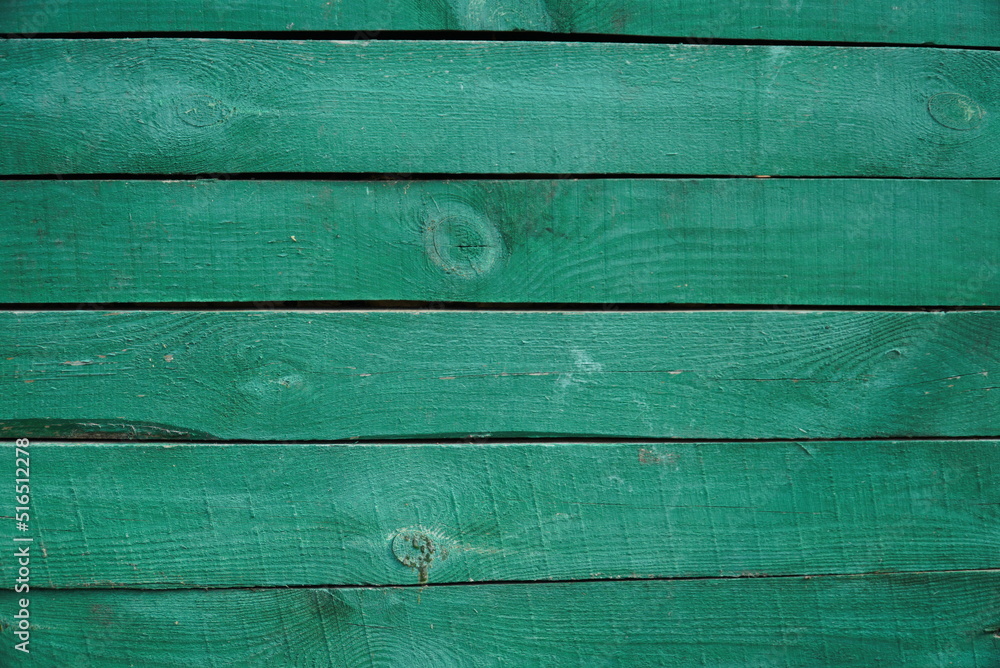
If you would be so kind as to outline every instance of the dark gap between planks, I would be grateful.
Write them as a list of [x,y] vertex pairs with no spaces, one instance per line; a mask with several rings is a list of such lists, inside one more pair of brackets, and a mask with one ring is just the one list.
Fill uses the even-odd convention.
[[598,33],[568,33],[529,31],[377,30],[292,31],[124,31],[104,32],[10,33],[5,36],[10,39],[113,39],[136,38],[221,39],[291,41],[347,40],[352,41],[387,40],[444,41],[590,42],[594,43],[726,45],[747,46],[799,46],[887,48],[931,48],[998,51],[999,46],[957,46],[932,43],[910,43],[720,38],[704,36],[653,36]]
[[233,172],[229,173],[171,173],[167,174],[131,173],[89,173],[0,175],[0,181],[85,180],[176,181],[219,180],[274,181],[391,181],[472,181],[476,180],[509,181],[668,179],[764,179],[787,180],[910,180],[943,181],[1000,181],[1000,177],[930,177],[859,175],[846,176],[718,174],[618,173],[473,173],[401,172],[397,173],[385,172]]
[[863,305],[767,304],[718,303],[610,303],[536,302],[530,303],[508,302],[438,302],[397,300],[341,301],[307,300],[272,301],[255,301],[213,302],[154,302],[50,303],[42,302],[0,303],[0,311],[21,312],[51,311],[261,311],[454,311],[543,312],[675,312],[698,311],[781,311],[898,312],[902,313],[988,311],[1000,310],[1000,305]]

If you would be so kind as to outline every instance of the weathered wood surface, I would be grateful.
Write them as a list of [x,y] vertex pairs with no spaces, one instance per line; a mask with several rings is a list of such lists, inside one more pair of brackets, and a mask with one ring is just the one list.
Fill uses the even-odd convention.
[[[37,628],[31,644],[33,656],[46,666],[485,666],[508,665],[626,666],[841,666],[846,667],[897,666],[991,668],[1000,663],[1000,573],[981,572],[803,578],[473,585],[390,588],[143,591],[33,591],[30,604]],[[11,623],[17,595],[5,590],[0,596],[0,621]],[[32,665],[18,657],[7,631],[0,655],[7,665]]]
[[356,42],[169,39],[15,39],[0,44],[0,174],[332,172],[699,174],[948,177],[1000,177],[1000,125],[994,121],[1000,100],[1000,52],[914,48],[715,46],[601,43],[385,41]]
[[824,179],[597,179],[593,180],[437,181],[0,181],[0,247],[6,272],[0,284],[0,300],[7,302],[104,302],[326,300],[402,300],[500,302],[642,302],[851,305],[1000,305],[1000,226],[989,224],[1000,207],[1000,181]]
[[470,0],[358,0],[347,3],[307,0],[292,3],[275,0],[139,0],[131,3],[120,0],[5,0],[0,3],[0,33],[181,31],[360,31],[359,37],[370,37],[383,30],[532,31],[705,38],[922,43],[953,45],[1000,45],[1000,8],[990,0],[956,0],[945,4],[918,1],[835,3],[822,0],[807,0],[798,2],[722,0],[707,0],[695,3],[672,0],[491,0],[483,3]]
[[[30,448],[34,489],[32,582],[41,587],[212,587],[430,583],[629,578],[790,575],[1000,568],[1000,452],[997,441],[929,442],[885,442],[392,445],[299,445],[35,444]],[[15,582],[17,563],[5,560],[0,571],[7,582]]]
[[702,439],[987,436],[1000,434],[1000,394],[997,390],[999,312],[566,312],[133,312],[65,311],[0,313],[0,389],[4,397],[1,432],[20,437],[101,437],[116,431],[153,438],[280,440],[483,435],[673,437]]

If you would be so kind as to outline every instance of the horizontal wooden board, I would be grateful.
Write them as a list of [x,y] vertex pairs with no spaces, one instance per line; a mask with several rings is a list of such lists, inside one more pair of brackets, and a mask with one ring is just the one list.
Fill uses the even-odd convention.
[[370,38],[386,30],[533,31],[678,37],[707,38],[876,42],[1000,46],[1000,8],[989,0],[956,0],[947,4],[902,0],[892,3],[864,2],[849,4],[809,0],[792,3],[710,0],[690,4],[676,0],[565,0],[542,2],[535,0],[509,0],[433,2],[426,0],[357,0],[346,4],[312,0],[291,3],[274,0],[140,0],[128,4],[122,0],[5,0],[0,18],[0,33],[219,31],[357,31],[358,38]]
[[169,39],[19,39],[0,44],[0,174],[330,172],[707,174],[950,177],[1000,177],[1000,126],[995,121],[1000,95],[1000,52],[903,48],[669,45],[608,43],[377,41],[360,42]]
[[596,179],[592,180],[436,181],[0,181],[0,256],[9,270],[0,290],[4,302],[109,302],[323,300],[407,300],[497,302],[599,302],[875,305],[1000,305],[1000,226],[986,224],[1000,207],[1000,181],[842,179]]
[[995,343],[1000,329],[1000,312],[566,312],[132,312],[62,311],[0,313],[0,390],[3,396],[0,432],[22,437],[122,435],[153,438],[281,440],[486,435],[673,437],[701,439],[986,436],[1000,435],[1000,361]]
[[[30,647],[33,659],[47,666],[481,666],[514,665],[620,666],[897,666],[990,668],[1000,663],[1000,572],[766,579],[478,585],[392,588],[296,589],[137,592],[125,590],[32,591],[29,608],[35,628]],[[30,665],[15,649],[10,628],[1,633],[0,658],[8,665]],[[12,624],[18,596],[8,590],[0,594],[0,621]]]
[[[35,443],[29,450],[35,501],[28,535],[34,538],[33,582],[43,587],[206,587],[381,584],[850,573],[1000,568],[1000,443],[993,441],[933,442],[885,442],[392,445],[195,445],[84,443]],[[0,562],[4,581],[15,582],[18,565],[12,560]],[[14,517],[14,495],[4,501],[4,515]],[[2,448],[13,462],[13,443]]]

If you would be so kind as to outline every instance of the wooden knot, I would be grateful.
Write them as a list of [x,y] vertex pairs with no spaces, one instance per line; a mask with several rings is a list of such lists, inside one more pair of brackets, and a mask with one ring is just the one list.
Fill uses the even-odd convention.
[[424,244],[427,254],[434,263],[448,273],[465,278],[473,278],[489,272],[505,252],[502,238],[496,226],[487,219],[467,207],[462,207],[452,211],[447,211],[428,220],[423,232]]
[[985,115],[985,109],[971,98],[964,95],[952,92],[947,92],[934,95],[928,100],[928,110],[930,114],[937,122],[946,127],[956,130],[970,130],[980,126]]
[[444,549],[425,531],[418,529],[404,529],[396,533],[392,540],[391,547],[393,554],[402,565],[417,571],[419,584],[425,584],[428,580],[428,572],[435,559],[446,560],[448,552]]
[[208,95],[195,94],[185,97],[176,107],[178,116],[184,123],[196,127],[207,127],[223,122],[230,114],[232,110],[221,101]]

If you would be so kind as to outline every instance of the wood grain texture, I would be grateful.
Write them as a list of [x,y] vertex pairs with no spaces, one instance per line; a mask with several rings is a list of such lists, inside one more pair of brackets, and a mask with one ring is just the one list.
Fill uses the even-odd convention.
[[1000,95],[1000,52],[901,48],[670,45],[602,43],[375,41],[363,42],[164,39],[117,40],[6,40],[0,49],[0,174],[331,172],[702,174],[942,177],[1000,177],[1000,126],[995,121]]
[[999,312],[899,313],[863,312],[300,312],[64,312],[7,312],[0,316],[0,390],[5,398],[0,432],[19,437],[102,435],[118,430],[146,438],[279,440],[486,435],[669,437],[712,439],[937,436],[994,436],[1000,433],[1000,394],[997,390]]
[[[31,582],[46,588],[138,587],[153,588],[435,583],[630,578],[795,575],[1000,568],[1000,450],[996,441],[904,442],[579,444],[349,445],[289,444],[192,445],[88,443],[31,445],[34,538]],[[17,563],[0,562],[4,581],[15,582]],[[4,515],[14,516],[14,496],[4,501]],[[13,444],[2,448],[13,462]]]
[[[496,666],[500,665],[848,667],[895,666],[990,668],[1000,663],[1000,573],[982,572],[804,578],[520,584],[387,588],[299,589],[137,592],[133,591],[34,591],[30,604],[37,629],[30,648],[44,666],[145,666]],[[11,623],[17,595],[5,590],[0,596],[0,621]],[[7,665],[23,665],[7,630],[0,652]]]
[[881,42],[1000,46],[1000,8],[989,0],[956,0],[947,4],[902,0],[890,4],[874,2],[841,3],[807,0],[798,2],[711,0],[693,3],[676,0],[494,0],[485,3],[468,0],[357,0],[349,3],[303,0],[292,3],[273,0],[141,0],[127,3],[121,0],[3,0],[0,4],[0,33],[183,31],[360,31],[366,37],[383,30],[535,31],[705,38]]
[[1000,207],[1000,181],[828,179],[597,179],[593,180],[435,181],[0,181],[0,247],[6,272],[0,284],[0,300],[7,302],[109,302],[323,300],[407,300],[495,302],[601,302],[868,305],[1000,305],[1000,226],[988,224]]

